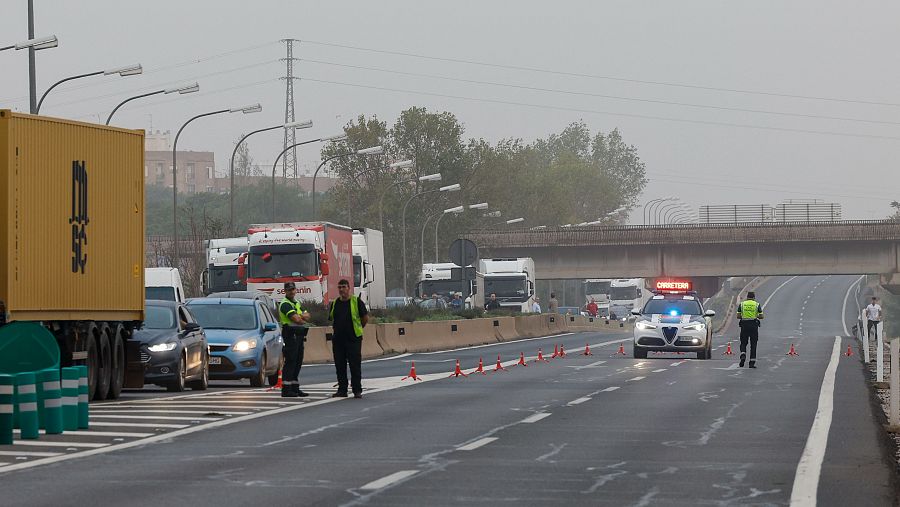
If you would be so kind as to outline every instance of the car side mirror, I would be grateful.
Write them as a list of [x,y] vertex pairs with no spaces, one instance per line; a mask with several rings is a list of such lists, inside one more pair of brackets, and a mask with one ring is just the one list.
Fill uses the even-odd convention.
[[640,316],[641,314],[641,310],[637,309],[632,309],[631,312],[632,315],[636,316]]
[[200,325],[196,323],[186,323],[184,327],[184,332],[189,333],[197,331],[201,329]]
[[273,322],[269,322],[264,324],[264,331],[274,331],[278,328],[277,324]]
[[708,317],[712,317],[716,315],[716,312],[713,310],[709,309],[705,311],[704,315]]

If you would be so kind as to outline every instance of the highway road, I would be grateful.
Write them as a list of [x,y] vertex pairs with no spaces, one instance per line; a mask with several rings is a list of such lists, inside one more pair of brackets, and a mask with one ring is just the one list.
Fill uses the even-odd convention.
[[[858,358],[841,355],[852,342],[846,330],[858,309],[847,292],[858,277],[772,277],[756,291],[765,308],[758,370],[737,369],[737,356],[723,356],[727,339],[737,342],[734,328],[718,338],[712,361],[660,353],[645,360],[632,359],[629,333],[581,333],[430,354],[418,354],[365,362],[364,399],[331,399],[332,367],[303,367],[301,381],[314,396],[304,401],[282,400],[276,393],[222,384],[207,393],[168,394],[150,391],[131,393],[117,403],[92,405],[92,433],[104,429],[108,436],[63,435],[41,439],[61,446],[19,447],[0,456],[0,503],[19,506],[108,504],[153,505],[174,501],[186,505],[428,505],[517,503],[528,505],[790,505],[894,505],[894,463],[886,447]],[[499,353],[508,371],[448,379],[457,358],[469,372],[481,357],[491,371]],[[564,344],[569,355],[545,363],[532,361],[540,346],[548,357],[556,344]],[[414,359],[422,381],[400,381]],[[522,351],[529,359],[529,367],[512,366]],[[800,355],[785,355],[792,342]],[[594,355],[580,355],[587,342]],[[614,355],[620,342],[628,355]]]

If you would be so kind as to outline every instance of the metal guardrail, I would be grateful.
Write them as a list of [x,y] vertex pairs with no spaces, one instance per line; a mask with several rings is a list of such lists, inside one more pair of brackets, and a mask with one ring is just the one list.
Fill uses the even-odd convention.
[[484,229],[463,234],[462,238],[471,240],[481,247],[490,248],[521,247],[648,245],[785,242],[881,241],[900,241],[900,222],[888,220],[853,220],[847,221],[799,222],[751,222],[720,224],[675,224],[644,226],[640,225],[561,227],[533,230]]

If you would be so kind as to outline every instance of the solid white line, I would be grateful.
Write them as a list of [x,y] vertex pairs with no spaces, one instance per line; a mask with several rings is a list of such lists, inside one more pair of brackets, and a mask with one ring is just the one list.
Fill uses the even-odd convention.
[[151,405],[129,406],[122,406],[97,408],[91,407],[92,413],[120,411],[136,412],[142,410],[151,412],[170,411],[167,409],[189,409],[193,408],[214,409],[267,409],[278,408],[278,405],[272,406],[242,405],[235,406],[211,405],[201,405],[187,404],[183,405],[173,404],[165,405]]
[[684,361],[678,361],[680,362],[673,363],[669,366],[673,366],[673,367],[681,365]]
[[617,386],[612,386],[604,389],[600,392],[611,392],[619,389],[621,387]]
[[490,443],[498,439],[498,437],[485,437],[465,445],[458,447],[457,446],[457,450],[464,451],[469,451],[474,450]]
[[769,302],[780,289],[793,280],[797,278],[797,276],[793,276],[777,287],[769,296],[763,304],[763,313],[768,306]]
[[426,352],[417,352],[416,355],[431,355],[457,351],[468,350],[490,347],[515,343],[519,343],[551,338],[556,338],[576,334],[570,332],[547,336],[529,338],[517,340],[510,342],[501,342],[470,346],[450,349]]
[[642,376],[638,376],[627,380],[625,381],[628,382],[637,381],[645,379],[647,377]]
[[[399,355],[383,358],[371,359],[362,361],[362,363],[376,362],[380,361],[384,361],[394,359],[402,358],[411,355],[411,353],[404,353]],[[333,363],[329,363],[327,364],[332,364],[333,366]]]
[[845,336],[850,336],[851,334],[848,329],[846,322],[846,310],[848,298],[853,287],[861,282],[865,275],[863,275],[849,286],[847,291],[843,300],[842,311],[841,315],[842,317],[842,323],[845,334]]
[[841,337],[835,336],[831,357],[823,379],[816,414],[808,436],[807,442],[797,467],[790,502],[790,506],[806,506],[815,507],[817,500],[817,493],[822,464],[824,459],[833,412],[833,399],[836,371],[839,363],[840,353]]
[[90,414],[90,420],[92,421],[99,418],[106,419],[132,419],[155,420],[175,420],[198,421],[217,421],[222,418],[206,417],[193,417],[171,416],[140,416],[118,415],[105,415],[93,413],[94,414]]
[[151,428],[182,429],[187,428],[191,425],[178,424],[146,423],[113,422],[108,422],[90,421],[90,426],[107,427],[128,427]]
[[105,443],[84,443],[66,442],[50,441],[28,440],[17,440],[12,443],[16,445],[42,447],[57,447],[90,448],[97,448],[109,446],[111,444]]
[[589,397],[583,397],[570,401],[567,405],[571,406],[573,405],[577,405],[591,400],[591,398]]
[[[117,437],[140,438],[148,437],[154,435],[154,433],[117,432],[94,431],[90,430],[67,430],[63,433],[67,435],[97,437]],[[42,434],[45,434],[45,430],[40,430]],[[20,430],[14,430],[18,432]]]
[[552,414],[548,412],[544,412],[542,413],[536,413],[520,421],[522,423],[534,423],[543,419],[550,416]]
[[414,475],[420,471],[416,470],[407,470],[405,471],[400,471],[382,478],[366,484],[359,488],[361,490],[378,490],[405,479]]
[[667,369],[665,368],[662,368],[658,369],[651,371],[655,373],[660,372],[667,371]]
[[[101,417],[108,415],[149,414],[151,413],[172,414],[204,414],[227,415],[245,415],[253,413],[248,411],[222,411],[215,408],[211,408],[206,410],[182,410],[163,408],[157,409],[137,410],[121,408],[116,410],[112,410],[94,411],[92,415],[97,415]],[[222,409],[227,407],[218,407]]]
[[23,456],[46,457],[53,457],[60,456],[62,453],[50,452],[24,451],[0,451],[0,456]]

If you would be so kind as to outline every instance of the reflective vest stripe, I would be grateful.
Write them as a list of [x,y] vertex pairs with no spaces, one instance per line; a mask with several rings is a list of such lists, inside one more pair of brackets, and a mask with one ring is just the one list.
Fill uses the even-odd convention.
[[279,316],[279,320],[282,325],[289,325],[293,324],[293,322],[288,315],[282,312],[281,305],[286,302],[292,306],[294,311],[299,314],[302,314],[303,311],[299,301],[292,301],[286,298],[278,305]]
[[[361,337],[365,334],[363,328],[359,314],[358,297],[356,296],[350,296],[351,318],[354,330],[357,337]],[[330,319],[334,322],[334,310],[338,299],[334,299],[332,303],[330,313]]]

